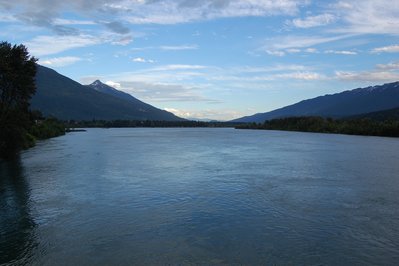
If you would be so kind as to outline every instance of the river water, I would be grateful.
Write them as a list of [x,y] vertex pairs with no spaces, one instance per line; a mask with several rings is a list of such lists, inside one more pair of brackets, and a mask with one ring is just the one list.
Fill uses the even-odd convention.
[[91,129],[40,142],[37,146],[24,152],[14,162],[0,162],[0,264],[11,265],[215,265],[223,264],[234,265],[396,265],[399,260],[399,139],[306,133],[205,128],[184,129],[178,128],[138,128],[134,129]]

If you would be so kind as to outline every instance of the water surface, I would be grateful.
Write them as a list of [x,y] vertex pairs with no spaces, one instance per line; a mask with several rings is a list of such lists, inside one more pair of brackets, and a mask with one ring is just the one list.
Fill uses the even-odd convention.
[[289,132],[222,129],[90,129],[86,132],[78,132],[41,142],[35,147],[22,153],[18,160],[0,165],[0,264],[67,265],[152,265],[177,264],[181,265],[244,264],[293,265],[395,265],[399,259],[399,140],[392,138],[366,137]]

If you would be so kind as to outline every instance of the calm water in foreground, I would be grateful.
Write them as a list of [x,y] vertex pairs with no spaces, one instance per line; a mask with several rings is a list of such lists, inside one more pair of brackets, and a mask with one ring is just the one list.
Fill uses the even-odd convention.
[[19,160],[0,164],[0,264],[69,265],[120,265],[195,264],[336,265],[394,265],[399,263],[399,139],[270,131],[260,131],[225,129],[92,129],[82,133],[74,133],[39,143],[36,147],[22,153]]

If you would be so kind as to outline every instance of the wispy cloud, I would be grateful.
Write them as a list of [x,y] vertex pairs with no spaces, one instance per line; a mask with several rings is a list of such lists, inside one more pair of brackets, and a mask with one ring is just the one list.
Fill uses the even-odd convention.
[[325,53],[328,54],[332,54],[347,55],[357,55],[357,52],[353,51],[339,50],[326,50]]
[[172,65],[167,65],[156,67],[149,70],[152,71],[167,71],[184,70],[199,70],[209,68],[208,66],[200,65],[196,65],[178,64],[170,64]]
[[387,46],[375,48],[372,51],[372,53],[398,53],[399,51],[399,45],[390,45],[392,46]]
[[169,108],[164,108],[166,111],[171,112],[180,117],[186,118],[189,119],[199,119],[220,120],[225,120],[225,121],[234,119],[235,118],[244,116],[245,114],[236,110],[226,109],[214,109],[192,110],[183,109]]
[[309,16],[303,19],[295,19],[293,20],[289,23],[298,28],[309,28],[327,25],[332,23],[336,21],[336,17],[334,15],[330,14],[320,14],[322,15],[313,16]]
[[128,6],[131,11],[126,17],[131,23],[140,24],[172,24],[213,19],[222,18],[257,16],[255,17],[278,15],[282,14],[287,15],[292,15],[297,13],[300,6],[305,5],[309,2],[305,0],[282,0],[278,1],[266,0],[261,1],[245,0],[221,0],[217,1],[205,0],[194,1],[180,0],[173,1],[169,0],[153,1],[142,4],[138,1]]
[[117,82],[121,84],[121,87],[124,91],[136,96],[141,99],[151,102],[199,102],[216,103],[220,101],[203,96],[200,92],[201,88],[195,87],[179,84],[172,84],[152,83],[142,82],[126,81],[122,80]]
[[397,14],[399,13],[399,4],[397,1],[385,0],[364,0],[355,2],[346,0],[342,0],[332,5],[334,12],[346,23],[345,27],[336,28],[335,31],[339,32],[361,34],[386,34],[399,35],[399,18]]
[[198,46],[196,45],[180,45],[176,46],[160,46],[159,49],[164,50],[178,51],[179,50],[194,50],[198,49]]
[[154,63],[155,61],[150,59],[146,59],[141,57],[137,57],[132,59],[133,62],[142,63]]
[[350,81],[359,81],[364,82],[362,81],[377,82],[390,82],[399,80],[399,73],[395,72],[383,71],[377,71],[355,72],[345,72],[339,71],[337,72],[336,73],[336,77],[341,80]]
[[97,24],[93,21],[87,20],[75,20],[69,19],[57,18],[53,20],[53,23],[56,25],[95,25]]
[[13,13],[26,23],[33,23],[46,27],[50,27],[54,18],[57,18],[63,11],[67,10],[88,17],[94,18],[105,14],[112,15],[120,20],[136,24],[172,24],[221,18],[252,16],[256,16],[289,15],[293,15],[299,12],[299,7],[308,4],[308,0],[282,0],[278,1],[268,0],[259,1],[249,0],[220,0],[216,1],[208,0],[189,1],[185,0],[166,0],[144,1],[140,0],[136,1],[114,0],[112,2],[105,0],[90,1],[82,0],[70,0],[66,6],[65,1],[57,0],[52,1],[44,0],[29,1],[23,0],[15,0],[7,3],[6,7],[8,11]]
[[199,46],[195,44],[191,44],[189,45],[186,44],[182,45],[167,45],[155,46],[151,46],[137,47],[131,48],[132,51],[136,51],[153,50],[173,51],[195,50],[199,49]]
[[41,59],[39,60],[39,64],[45,65],[51,67],[62,67],[67,66],[73,64],[82,60],[83,59],[79,57],[67,56],[65,57],[61,57],[49,58]]
[[289,73],[277,74],[273,76],[275,80],[276,79],[288,79],[305,80],[309,81],[316,80],[320,80],[325,79],[327,78],[323,75],[319,73],[313,72],[292,72],[294,73]]
[[284,51],[276,50],[270,50],[266,49],[265,52],[269,55],[275,56],[279,56],[280,57],[285,55],[285,52]]
[[377,69],[390,70],[399,70],[399,62],[391,62],[393,63],[383,64],[377,64],[376,67]]
[[117,21],[113,21],[111,22],[99,22],[103,25],[108,29],[113,32],[119,34],[126,34],[130,33],[130,29],[121,23]]
[[14,22],[18,20],[13,16],[14,15],[9,14],[0,14],[0,22]]
[[111,81],[106,81],[105,84],[114,88],[115,88],[119,89],[121,86],[121,84],[117,82]]
[[39,56],[55,54],[71,49],[76,48],[84,47],[94,45],[100,43],[99,38],[87,35],[82,35],[78,36],[40,36],[36,37],[30,41],[26,42],[26,46],[27,46],[31,54],[35,56]]
[[321,44],[333,42],[341,40],[347,38],[351,37],[353,35],[347,35],[327,36],[329,37],[323,36],[306,36],[290,35],[282,36],[273,38],[266,40],[264,45],[260,49],[271,55],[276,55],[281,56],[285,54],[285,52],[293,51],[294,48],[296,52],[297,50],[304,48],[309,48],[304,51],[311,53],[317,51],[313,47]]
[[399,62],[393,62],[386,64],[377,64],[374,69],[367,71],[337,71],[335,75],[337,79],[341,80],[350,81],[359,81],[382,82],[390,82],[399,80]]

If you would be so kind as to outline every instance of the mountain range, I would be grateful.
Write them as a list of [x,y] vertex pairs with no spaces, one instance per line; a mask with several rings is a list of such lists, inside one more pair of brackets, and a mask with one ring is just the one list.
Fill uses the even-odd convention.
[[298,116],[320,116],[325,117],[340,118],[382,111],[390,109],[399,108],[399,81],[382,85],[372,86],[364,88],[359,88],[330,95],[326,95],[306,100],[278,109],[269,112],[256,114],[232,120],[232,122],[254,122],[261,123],[267,120],[278,118]]
[[[141,101],[129,94],[118,90],[105,84],[98,80],[89,85],[83,85],[46,67],[37,65],[36,84],[37,90],[31,101],[31,108],[40,111],[46,116],[52,116],[64,120],[147,120],[170,121],[184,121],[185,119],[178,117],[171,113],[157,108]],[[399,117],[399,82],[385,84],[356,89],[309,99],[278,109],[269,112],[256,114],[236,119],[230,122],[255,122],[260,123],[271,119],[296,116],[317,116],[337,118],[352,117],[366,117],[374,119],[395,118]]]
[[184,119],[164,110],[159,109],[143,102],[128,94],[113,88],[103,83],[98,80],[89,85],[83,85],[69,78],[64,76],[49,68],[43,66],[37,65],[36,84],[37,90],[31,101],[31,108],[40,111],[46,116],[52,116],[64,120],[151,120],[174,121],[184,121]]

